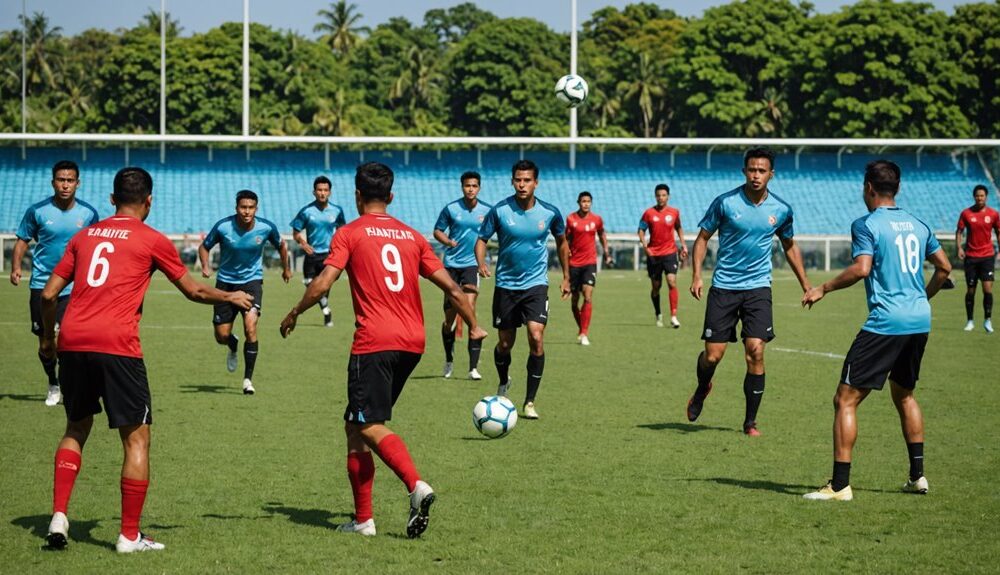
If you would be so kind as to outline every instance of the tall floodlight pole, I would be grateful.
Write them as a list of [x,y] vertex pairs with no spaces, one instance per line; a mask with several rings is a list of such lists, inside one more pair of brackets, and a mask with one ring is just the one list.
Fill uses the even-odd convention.
[[[161,0],[160,41],[160,135],[166,135],[166,73],[165,69],[166,63],[166,31],[167,21],[165,9],[165,0]],[[160,146],[160,158],[161,164],[165,162],[165,142],[161,141]]]
[[250,79],[249,38],[250,31],[249,12],[249,0],[243,0],[244,15],[243,22],[243,82],[242,99],[243,109],[242,132],[244,136],[249,136],[250,114],[250,102],[249,97]]
[[[575,75],[577,72],[577,52],[578,48],[577,33],[577,0],[571,0],[571,48],[570,73]],[[577,108],[570,108],[570,128],[569,137],[576,138],[578,134],[577,123]],[[576,146],[574,142],[570,144],[569,166],[571,170],[575,169],[576,161]]]
[[[26,102],[26,89],[27,85],[26,64],[26,41],[27,29],[26,6],[26,0],[22,0],[22,56],[22,69],[21,118],[21,133],[26,134],[26,115],[27,111]],[[22,160],[26,158],[26,143],[22,139]]]

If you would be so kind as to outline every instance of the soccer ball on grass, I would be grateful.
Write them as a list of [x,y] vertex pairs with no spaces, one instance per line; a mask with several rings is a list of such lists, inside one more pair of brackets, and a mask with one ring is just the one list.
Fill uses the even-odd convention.
[[555,85],[555,93],[557,98],[562,102],[572,108],[577,107],[585,101],[589,92],[589,87],[586,81],[582,77],[572,74],[561,77]]
[[518,417],[515,406],[507,397],[492,395],[483,398],[477,402],[472,411],[474,425],[478,431],[488,438],[493,439],[504,437],[515,427]]

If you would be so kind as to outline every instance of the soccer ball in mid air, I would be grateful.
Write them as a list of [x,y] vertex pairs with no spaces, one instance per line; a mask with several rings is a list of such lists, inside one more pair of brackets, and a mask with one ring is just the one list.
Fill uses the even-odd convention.
[[505,437],[515,426],[518,418],[516,408],[508,398],[502,396],[493,395],[482,398],[473,408],[473,422],[477,430],[488,438],[493,439]]
[[557,98],[562,102],[573,108],[577,107],[585,101],[589,92],[589,87],[586,81],[582,77],[572,74],[561,77],[555,85],[555,93]]

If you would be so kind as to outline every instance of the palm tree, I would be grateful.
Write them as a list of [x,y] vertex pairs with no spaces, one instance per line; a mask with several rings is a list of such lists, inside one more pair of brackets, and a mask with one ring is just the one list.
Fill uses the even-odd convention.
[[326,98],[319,98],[316,102],[318,108],[313,117],[312,123],[320,128],[322,133],[334,136],[343,136],[356,135],[357,131],[350,119],[355,107],[353,103],[348,102],[347,95],[342,87],[339,87],[333,96],[333,100]]
[[429,108],[433,95],[441,84],[442,76],[433,63],[433,50],[423,49],[416,45],[412,45],[407,52],[406,64],[401,74],[393,83],[388,94],[390,101],[402,101],[408,111],[404,123],[408,127],[415,127],[418,120],[418,110]]
[[339,0],[330,4],[331,10],[323,9],[318,11],[317,15],[321,17],[322,21],[314,26],[313,32],[325,33],[324,38],[329,44],[332,50],[342,57],[346,57],[350,51],[357,43],[360,36],[370,32],[369,27],[355,26],[363,16],[356,11],[357,5],[353,3],[349,4],[344,0]]
[[661,82],[663,75],[659,74],[648,53],[641,53],[639,57],[637,73],[633,82],[627,85],[624,100],[636,100],[642,116],[644,137],[651,138],[651,127],[654,110],[654,99],[661,97],[665,94],[665,89]]
[[[23,16],[19,17],[26,30],[26,49],[27,81],[29,93],[33,92],[32,88],[43,84],[53,89],[57,86],[56,70],[59,66],[58,40],[61,36],[62,28],[58,26],[49,28],[49,19],[42,13],[36,12],[26,21]],[[20,42],[20,31],[16,35],[16,41]]]
[[[159,35],[161,30],[160,12],[150,8],[143,16],[138,27],[147,29]],[[176,38],[183,29],[179,24],[178,20],[171,18],[170,13],[165,13],[166,25],[166,37],[170,39]]]
[[783,94],[773,87],[766,88],[762,98],[752,104],[753,114],[745,130],[747,137],[754,137],[764,134],[771,136],[782,136],[786,116],[788,112],[788,104],[784,101]]

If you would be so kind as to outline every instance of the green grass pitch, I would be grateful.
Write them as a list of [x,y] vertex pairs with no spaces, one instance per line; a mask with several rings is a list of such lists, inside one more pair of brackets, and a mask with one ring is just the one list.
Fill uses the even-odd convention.
[[[225,353],[211,338],[210,307],[189,303],[158,274],[146,298],[142,335],[153,394],[152,481],[142,527],[168,547],[161,553],[117,557],[112,546],[118,530],[120,443],[98,415],[70,508],[70,547],[59,553],[41,550],[51,510],[52,457],[64,424],[63,410],[43,406],[44,380],[28,325],[26,287],[0,286],[0,346],[4,375],[0,389],[0,571],[7,573],[246,573],[363,572],[380,573],[995,573],[1000,560],[1000,376],[1000,335],[964,331],[962,287],[933,299],[934,323],[917,395],[925,414],[928,496],[900,493],[907,471],[906,452],[888,390],[874,394],[861,407],[852,478],[855,500],[849,503],[808,502],[800,497],[830,477],[832,398],[844,354],[866,315],[863,286],[832,294],[811,311],[800,309],[798,285],[787,271],[775,274],[775,339],[767,349],[767,390],[759,418],[762,438],[745,438],[741,432],[743,349],[731,345],[699,422],[688,424],[683,412],[692,388],[704,306],[685,293],[691,276],[681,272],[681,329],[655,328],[644,274],[607,270],[598,277],[590,348],[578,346],[568,303],[553,296],[546,345],[546,372],[537,402],[541,420],[524,421],[505,439],[489,441],[477,435],[470,419],[474,403],[497,388],[491,353],[495,332],[483,350],[483,382],[468,382],[464,339],[457,343],[456,379],[440,379],[440,293],[423,283],[429,349],[397,405],[391,427],[405,439],[422,475],[439,492],[429,528],[419,541],[404,538],[408,501],[400,481],[378,461],[373,504],[379,535],[372,540],[333,531],[354,510],[344,460],[343,410],[347,359],[353,326],[346,280],[336,285],[332,296],[336,326],[325,330],[318,309],[305,313],[290,340],[281,340],[276,325],[304,290],[297,276],[287,287],[273,273],[267,276],[254,397],[240,395],[241,370],[231,375],[224,369]],[[522,330],[514,354],[512,398],[519,407],[523,400],[527,344]],[[487,324],[493,284],[487,281],[478,315]],[[830,277],[814,271],[814,282]]]

